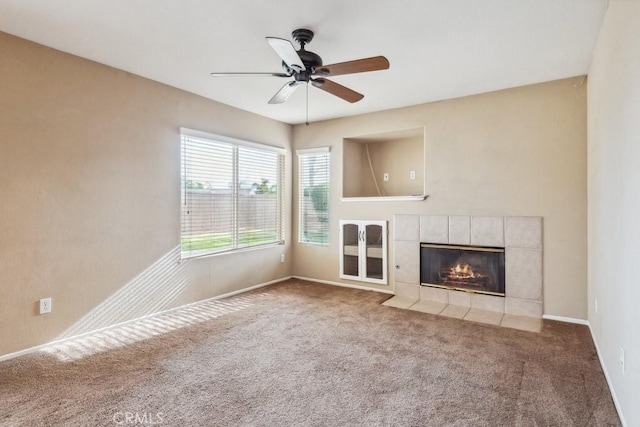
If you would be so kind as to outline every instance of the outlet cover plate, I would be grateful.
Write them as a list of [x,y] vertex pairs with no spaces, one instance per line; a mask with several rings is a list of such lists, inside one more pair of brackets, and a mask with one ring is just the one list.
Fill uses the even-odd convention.
[[45,299],[40,299],[40,314],[46,314],[51,312],[52,308],[52,302],[51,298],[43,298]]

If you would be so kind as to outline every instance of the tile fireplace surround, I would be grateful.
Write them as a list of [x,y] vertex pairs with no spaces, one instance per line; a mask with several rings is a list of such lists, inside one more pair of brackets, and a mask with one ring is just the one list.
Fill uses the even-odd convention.
[[[441,304],[449,309],[458,307],[484,312],[538,318],[542,318],[543,308],[542,217],[484,216],[442,216],[394,215],[394,254],[393,267],[395,275],[394,281],[396,298],[408,304]],[[420,285],[420,242],[448,244],[501,247],[505,247],[505,297],[495,296],[429,287]]]

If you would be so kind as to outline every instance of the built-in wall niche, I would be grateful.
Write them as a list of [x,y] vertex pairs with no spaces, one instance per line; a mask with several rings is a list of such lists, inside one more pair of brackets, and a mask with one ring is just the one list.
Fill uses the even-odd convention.
[[343,138],[343,201],[374,200],[422,200],[426,199],[424,184],[424,147],[425,143],[424,128],[411,129],[364,136]]

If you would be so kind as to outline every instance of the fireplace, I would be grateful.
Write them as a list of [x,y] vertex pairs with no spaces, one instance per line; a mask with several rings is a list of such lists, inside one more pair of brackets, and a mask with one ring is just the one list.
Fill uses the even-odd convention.
[[463,246],[459,245],[420,243],[420,280],[422,285],[500,296],[505,296],[505,248]]

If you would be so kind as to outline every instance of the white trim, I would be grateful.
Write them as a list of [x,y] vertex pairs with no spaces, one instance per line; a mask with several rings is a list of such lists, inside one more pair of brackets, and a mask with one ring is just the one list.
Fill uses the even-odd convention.
[[295,151],[298,156],[314,154],[327,153],[331,152],[330,151],[331,147],[327,146],[328,147],[322,147],[303,149],[299,149]]
[[428,198],[428,195],[412,195],[410,196],[392,196],[370,197],[342,197],[341,200],[343,202],[385,202],[408,201],[422,201]]
[[[180,306],[154,313],[134,319],[62,339],[52,341],[48,343],[32,347],[0,356],[0,362],[46,349],[52,346],[97,333],[124,326],[132,323],[186,308],[199,304],[226,298],[291,279],[296,279],[336,286],[356,289],[394,295],[393,291],[318,279],[309,278],[300,276],[288,276],[256,285]],[[550,315],[543,315],[544,319],[561,321],[570,323],[574,323],[588,326],[595,349],[617,412],[623,427],[627,426],[613,385],[601,355],[599,347],[592,329],[590,323],[586,320]]]
[[544,319],[576,324],[585,325],[589,326],[589,322],[587,320],[574,318],[565,317],[552,315],[545,314],[541,317]]
[[324,284],[336,286],[356,289],[381,293],[394,295],[394,291],[389,290],[357,285],[348,284],[344,283],[311,278],[299,276],[292,276],[291,278]]
[[183,256],[181,250],[181,257],[179,261],[180,262],[192,259],[196,259],[221,256],[253,251],[257,250],[270,249],[276,247],[280,247],[285,244],[284,240],[282,241],[276,242],[259,245],[248,246],[244,247],[228,249],[223,250],[215,252],[210,252],[210,250],[193,251],[191,255]]
[[207,302],[226,298],[287,280],[291,279],[292,275],[277,279],[220,295],[158,312],[153,313],[130,320],[118,323],[108,326],[69,337],[52,341],[47,343],[0,356],[0,362],[1,362],[38,351],[73,340],[120,327],[133,323],[151,318]]
[[286,155],[286,149],[282,147],[273,146],[261,143],[239,139],[222,135],[213,134],[188,128],[180,127],[180,135],[190,137],[208,140],[233,144],[244,146],[275,152],[279,154]]
[[587,322],[591,337],[595,347],[599,362],[601,366],[603,372],[611,394],[614,404],[623,427],[626,427],[627,425],[622,413],[620,405],[611,380],[608,372],[605,365],[591,326],[589,322]]
[[[339,220],[339,246],[340,250],[339,263],[339,278],[383,285],[388,285],[387,259],[388,255],[387,232],[388,228],[388,224],[386,220]],[[382,279],[372,278],[367,276],[367,261],[368,257],[367,253],[368,249],[366,242],[366,230],[368,226],[379,226],[382,230],[381,234],[382,238],[381,248],[382,252]],[[358,269],[358,276],[351,275],[344,272],[344,251],[345,247],[344,240],[344,231],[345,225],[356,225],[359,237],[357,245]]]
[[[331,234],[329,229],[327,229],[327,241],[324,243],[316,243],[304,241],[304,235],[307,225],[304,219],[305,215],[305,209],[303,201],[305,188],[304,185],[306,181],[303,177],[307,171],[305,165],[310,159],[306,159],[306,155],[321,155],[321,160],[326,160],[326,162],[321,162],[321,166],[326,166],[326,180],[325,184],[327,185],[326,194],[327,213],[331,218],[331,165],[332,161],[330,153],[330,147],[321,147],[317,148],[296,150],[298,156],[297,197],[296,194],[298,204],[297,209],[297,215],[298,221],[297,228],[296,239],[299,244],[313,244],[319,246],[329,246],[330,242]],[[325,168],[318,168],[319,171]]]
[[622,426],[626,427],[627,425],[625,420],[614,388],[602,356],[596,339],[590,324],[588,320],[565,317],[545,314],[542,319],[552,320],[583,325],[587,326],[594,344],[600,365],[603,372],[618,415],[620,419]]
[[356,135],[342,138],[345,139],[349,139],[359,141],[364,141],[368,140],[376,142],[382,140],[397,139],[395,140],[422,136],[425,140],[426,130],[426,126],[414,127],[388,130],[366,135]]

